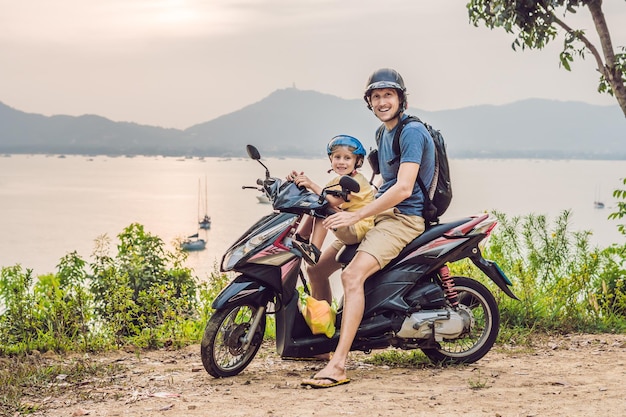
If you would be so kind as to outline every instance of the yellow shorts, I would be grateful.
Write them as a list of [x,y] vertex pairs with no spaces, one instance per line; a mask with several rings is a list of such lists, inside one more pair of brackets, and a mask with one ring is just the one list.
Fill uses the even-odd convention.
[[374,222],[374,227],[367,232],[358,249],[371,255],[378,261],[381,269],[397,256],[407,244],[423,233],[425,229],[425,223],[423,218],[418,216],[411,216],[402,214],[394,207],[376,215]]

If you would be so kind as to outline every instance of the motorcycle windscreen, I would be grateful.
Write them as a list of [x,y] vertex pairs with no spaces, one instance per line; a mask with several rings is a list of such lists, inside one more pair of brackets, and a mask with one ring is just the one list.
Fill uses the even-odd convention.
[[305,189],[300,189],[292,182],[286,182],[281,185],[273,204],[274,209],[288,212],[292,209],[298,209],[313,210],[322,207],[326,202],[319,203],[319,196]]

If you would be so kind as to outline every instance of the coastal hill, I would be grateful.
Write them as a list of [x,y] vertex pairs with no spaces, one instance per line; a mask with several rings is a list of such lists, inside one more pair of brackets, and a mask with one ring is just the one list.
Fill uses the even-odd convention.
[[[288,88],[275,91],[263,100],[226,115],[180,130],[113,121],[96,115],[70,116],[63,115],[47,116],[22,112],[0,102],[0,153],[116,155],[215,156],[221,157],[244,156],[246,144],[255,144],[265,156],[319,157],[324,155],[325,144],[333,135],[346,134],[358,137],[368,149],[374,146],[374,132],[379,123],[360,99],[349,100],[317,92]],[[425,111],[410,107],[407,113],[416,115],[443,132],[450,158],[562,158],[585,159],[626,159],[626,121],[618,106],[599,106],[576,102],[566,102],[538,99],[530,99],[499,106],[485,105],[438,111]]]

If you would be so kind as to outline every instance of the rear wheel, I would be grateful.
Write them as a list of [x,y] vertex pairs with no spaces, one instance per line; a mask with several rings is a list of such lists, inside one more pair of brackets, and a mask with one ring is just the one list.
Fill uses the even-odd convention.
[[438,349],[422,349],[432,362],[451,364],[472,363],[477,361],[487,354],[494,344],[499,331],[500,319],[498,307],[494,297],[484,285],[472,279],[463,277],[454,277],[455,287],[460,305],[458,312],[466,318],[466,328],[464,333],[457,338],[440,342]]
[[[260,312],[260,307],[244,303],[242,304],[230,305],[223,309],[215,312],[208,321],[201,344],[201,356],[204,367],[209,374],[215,377],[225,377],[237,375],[251,362],[261,345],[266,325],[266,318],[264,312]],[[253,335],[249,333],[256,314],[263,314]],[[246,338],[252,338],[250,343],[246,348],[245,343]]]

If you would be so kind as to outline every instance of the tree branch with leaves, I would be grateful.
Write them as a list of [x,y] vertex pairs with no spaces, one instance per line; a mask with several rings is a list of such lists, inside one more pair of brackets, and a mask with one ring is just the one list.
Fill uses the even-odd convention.
[[[508,33],[516,34],[516,38],[512,44],[512,49],[543,49],[550,41],[554,40],[562,34],[564,39],[563,48],[559,56],[561,66],[570,72],[575,55],[584,59],[587,52],[595,58],[597,70],[600,74],[598,92],[614,96],[626,117],[626,46],[621,46],[614,50],[609,30],[602,7],[602,0],[543,0],[539,1],[523,0],[472,0],[467,5],[470,21],[476,28],[482,23],[490,29],[501,27]],[[575,13],[582,8],[587,8],[594,23],[600,44],[600,49],[589,39],[584,30],[571,27],[566,21],[567,17]]]

